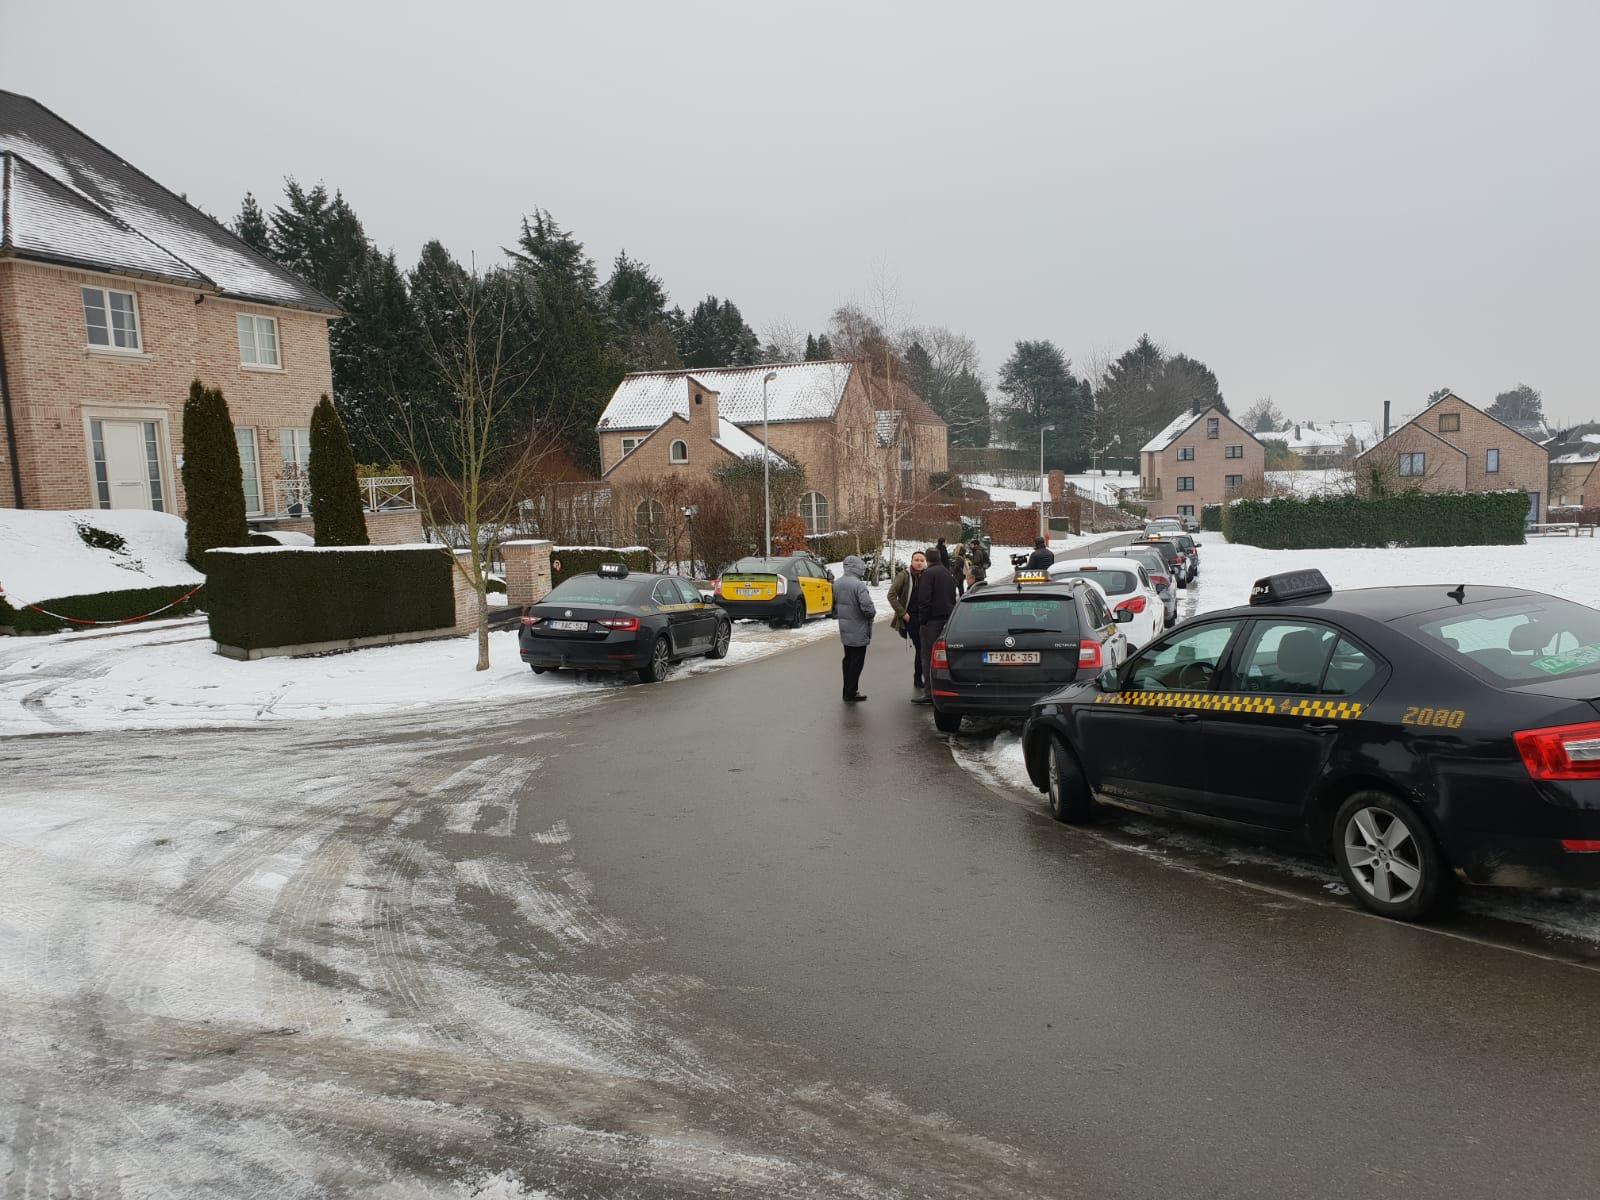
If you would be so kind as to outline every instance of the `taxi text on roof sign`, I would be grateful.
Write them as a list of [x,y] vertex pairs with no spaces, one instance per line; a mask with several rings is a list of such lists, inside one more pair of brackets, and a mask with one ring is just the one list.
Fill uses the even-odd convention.
[[1253,585],[1249,600],[1250,605],[1279,603],[1319,596],[1331,595],[1334,590],[1319,570],[1311,569],[1302,571],[1284,573],[1262,578]]
[[1028,584],[1046,584],[1051,582],[1050,576],[1045,571],[1025,571],[1014,574],[1014,582],[1019,585]]
[[628,568],[625,563],[601,563],[597,569],[597,574],[602,577],[625,578],[629,573]]

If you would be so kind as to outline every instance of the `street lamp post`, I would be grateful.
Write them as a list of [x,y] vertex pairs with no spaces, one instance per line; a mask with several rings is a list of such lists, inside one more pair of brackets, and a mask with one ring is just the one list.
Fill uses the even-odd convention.
[[684,505],[681,510],[687,524],[690,577],[696,577],[693,533],[694,525],[694,519],[697,514],[698,509],[696,505]]
[[771,537],[770,481],[770,458],[768,422],[768,385],[777,378],[777,371],[768,371],[762,379],[763,413],[763,479],[764,501],[764,556],[768,559],[772,558]]
[[1039,536],[1048,539],[1046,511],[1048,501],[1047,496],[1047,481],[1044,469],[1044,440],[1046,432],[1054,432],[1055,426],[1041,426],[1040,433],[1039,452],[1040,488],[1041,494]]

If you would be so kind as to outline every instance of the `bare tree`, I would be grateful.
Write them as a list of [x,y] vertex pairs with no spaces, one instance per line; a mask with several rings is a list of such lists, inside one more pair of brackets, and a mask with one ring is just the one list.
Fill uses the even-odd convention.
[[[570,414],[544,412],[537,421],[519,424],[516,413],[519,394],[539,365],[539,354],[512,334],[525,294],[515,280],[481,275],[475,268],[449,285],[456,318],[449,332],[441,335],[423,325],[423,348],[442,402],[422,409],[409,397],[398,398],[392,432],[413,463],[423,520],[475,593],[477,612],[477,671],[490,667],[487,587],[494,549],[501,532],[514,523],[523,500],[539,488],[543,464],[559,450]],[[421,464],[438,464],[440,473],[429,475]],[[453,553],[458,542],[467,553]]]

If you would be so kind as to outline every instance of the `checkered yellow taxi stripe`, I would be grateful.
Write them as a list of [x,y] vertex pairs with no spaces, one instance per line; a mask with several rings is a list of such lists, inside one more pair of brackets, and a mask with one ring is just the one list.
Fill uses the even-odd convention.
[[1096,695],[1095,703],[1121,704],[1127,706],[1325,718],[1337,720],[1358,719],[1362,713],[1362,705],[1354,702],[1300,698],[1280,700],[1255,694],[1166,691],[1125,691],[1118,693],[1101,693]]

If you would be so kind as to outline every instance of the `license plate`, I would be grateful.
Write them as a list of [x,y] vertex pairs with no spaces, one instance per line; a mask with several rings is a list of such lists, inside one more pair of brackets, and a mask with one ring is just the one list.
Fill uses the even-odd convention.
[[589,625],[587,621],[552,620],[550,624],[551,628],[562,631],[587,632]]
[[761,599],[765,598],[763,590],[755,587],[742,587],[735,590],[736,598],[745,599]]
[[990,665],[1021,665],[1038,664],[1040,660],[1040,653],[1036,651],[1027,652],[1021,651],[1004,651],[1000,652],[984,652],[983,661]]

